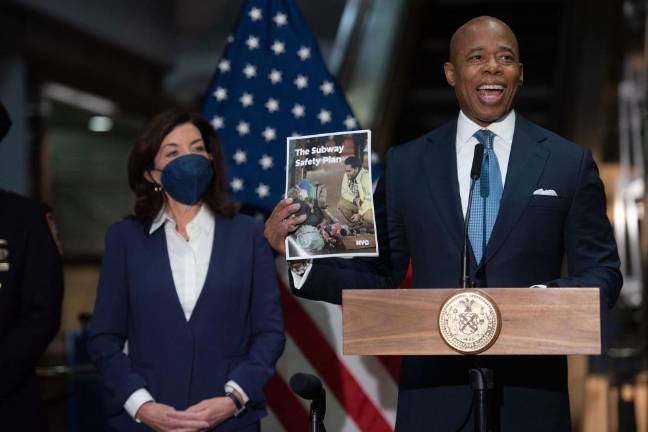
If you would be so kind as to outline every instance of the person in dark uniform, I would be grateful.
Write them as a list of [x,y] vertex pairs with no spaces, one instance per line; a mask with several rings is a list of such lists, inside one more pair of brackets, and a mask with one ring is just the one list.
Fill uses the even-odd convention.
[[[43,409],[39,398],[35,366],[59,328],[63,288],[61,257],[48,222],[48,210],[43,204],[0,189],[0,431],[44,431],[46,427]],[[11,124],[7,113],[0,102],[0,142],[5,137]]]

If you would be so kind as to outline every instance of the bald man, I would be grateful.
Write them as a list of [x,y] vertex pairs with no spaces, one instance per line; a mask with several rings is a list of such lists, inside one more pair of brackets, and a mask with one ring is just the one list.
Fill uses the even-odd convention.
[[[546,287],[569,286],[600,287],[602,300],[612,308],[622,285],[616,243],[607,217],[604,189],[590,151],[526,120],[512,109],[524,78],[516,36],[504,22],[491,17],[478,17],[461,26],[452,37],[449,61],[443,65],[447,81],[454,88],[460,111],[456,119],[409,143],[392,148],[387,155],[385,172],[374,195],[381,255],[376,259],[350,260],[324,259],[292,266],[292,290],[301,297],[340,303],[342,288],[398,287],[411,261],[413,268],[412,288],[460,287],[461,262],[473,153],[478,142],[486,147],[481,178],[475,189],[469,221],[469,263],[471,279],[480,287]],[[406,356],[402,361],[396,426],[398,431],[445,431],[472,430],[473,392],[469,385],[469,369],[478,366],[495,371],[495,431],[570,431],[566,357],[562,356]],[[303,220],[289,217],[297,209],[286,199],[278,204],[266,225],[266,236],[273,247],[283,253],[283,238]],[[567,260],[567,275],[560,274],[564,255]]]

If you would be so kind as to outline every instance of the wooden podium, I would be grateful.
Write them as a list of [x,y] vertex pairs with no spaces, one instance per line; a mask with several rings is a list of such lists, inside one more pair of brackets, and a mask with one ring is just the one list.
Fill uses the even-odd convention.
[[[598,288],[488,288],[483,290],[498,306],[502,322],[499,336],[492,346],[478,355],[538,355],[601,354],[601,338],[600,297]],[[449,347],[441,338],[438,326],[438,315],[443,302],[461,289],[357,289],[343,291],[343,354],[348,355],[462,355]]]

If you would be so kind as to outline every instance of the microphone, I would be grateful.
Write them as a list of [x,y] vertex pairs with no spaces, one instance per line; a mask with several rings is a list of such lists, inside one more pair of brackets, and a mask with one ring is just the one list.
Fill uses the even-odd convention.
[[484,151],[484,146],[482,143],[478,143],[475,147],[472,165],[470,175],[471,179],[465,224],[464,241],[462,263],[462,276],[460,281],[462,288],[472,288],[472,283],[470,279],[468,267],[468,231],[473,194],[475,185],[481,174],[481,169]]
[[470,174],[470,178],[474,181],[478,180],[481,174],[481,169],[483,158],[484,150],[484,146],[482,143],[478,143],[475,147],[474,151],[474,155]]
[[295,373],[290,379],[289,384],[293,391],[301,397],[308,400],[314,400],[325,396],[325,392],[320,379],[312,375],[304,373]]
[[313,401],[310,408],[309,423],[309,432],[326,432],[323,422],[326,410],[326,393],[319,378],[313,375],[302,373],[295,373],[290,379],[289,384],[293,391],[302,398]]

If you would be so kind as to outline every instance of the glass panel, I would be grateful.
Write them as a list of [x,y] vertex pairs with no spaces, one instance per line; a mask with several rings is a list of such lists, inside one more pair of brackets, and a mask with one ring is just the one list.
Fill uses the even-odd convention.
[[127,162],[130,149],[143,125],[143,119],[129,114],[116,112],[109,116],[100,114],[70,101],[54,100],[46,95],[43,100],[45,111],[42,156],[44,176],[43,190],[45,198],[53,207],[65,256],[69,259],[97,259],[103,252],[103,242],[105,231],[109,225],[130,213],[132,205],[132,199],[127,180]]

